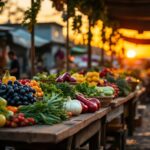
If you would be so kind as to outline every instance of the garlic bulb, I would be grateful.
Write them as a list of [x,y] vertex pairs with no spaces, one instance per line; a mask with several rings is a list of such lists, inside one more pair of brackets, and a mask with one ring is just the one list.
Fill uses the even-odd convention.
[[75,100],[71,100],[70,96],[69,98],[68,96],[68,101],[64,103],[64,109],[69,112],[72,112],[72,115],[77,115],[81,114],[82,110],[82,106],[80,102],[79,101],[74,99]]

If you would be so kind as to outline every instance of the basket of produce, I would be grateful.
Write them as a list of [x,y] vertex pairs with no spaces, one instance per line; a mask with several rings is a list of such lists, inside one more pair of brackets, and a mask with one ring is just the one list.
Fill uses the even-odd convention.
[[56,78],[56,74],[49,74],[49,75],[46,73],[38,73],[37,75],[33,77],[33,79],[41,83],[54,83]]
[[138,84],[138,82],[134,82],[131,81],[127,83],[130,85],[132,91],[135,91]]
[[111,102],[112,102],[115,96],[115,89],[113,87],[109,86],[105,86],[103,87],[99,87],[98,86],[99,90],[104,91],[100,94],[101,95],[97,97],[101,102],[102,107],[105,107],[110,106]]
[[126,77],[126,80],[131,88],[132,91],[135,91],[137,86],[138,85],[140,81],[133,77]]
[[102,96],[98,97],[95,97],[100,100],[101,104],[102,107],[106,107],[110,106],[113,100],[114,100],[114,96]]

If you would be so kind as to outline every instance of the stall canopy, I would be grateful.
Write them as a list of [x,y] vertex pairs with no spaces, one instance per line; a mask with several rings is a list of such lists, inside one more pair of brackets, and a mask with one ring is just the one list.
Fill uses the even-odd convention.
[[[13,42],[16,44],[26,48],[31,48],[31,34],[28,32],[22,29],[17,29],[19,30],[10,31],[10,33],[12,36]],[[35,36],[35,47],[40,47],[44,45],[49,43],[49,41],[37,36]]]
[[9,31],[15,29],[13,27],[1,26],[0,27],[0,31]]
[[76,54],[83,54],[87,52],[87,48],[83,47],[76,46],[72,47],[71,52],[71,53]]
[[117,20],[119,24],[120,28],[124,28],[133,29],[141,31],[146,30],[150,30],[150,0],[106,0],[108,6],[108,10],[110,17],[113,20]]

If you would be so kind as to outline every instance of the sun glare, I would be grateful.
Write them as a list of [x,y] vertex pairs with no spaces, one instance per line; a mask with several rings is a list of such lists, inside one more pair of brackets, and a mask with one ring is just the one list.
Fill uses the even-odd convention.
[[128,58],[134,58],[136,55],[136,51],[134,50],[128,50],[126,55],[127,55]]

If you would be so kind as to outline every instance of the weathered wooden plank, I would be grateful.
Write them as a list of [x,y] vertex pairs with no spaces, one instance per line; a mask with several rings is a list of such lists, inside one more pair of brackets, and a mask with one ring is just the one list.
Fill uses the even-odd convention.
[[116,98],[113,102],[112,100],[111,106],[113,107],[117,107],[125,103],[130,100],[136,96],[136,91],[131,93],[126,97],[122,97]]
[[44,125],[39,125],[27,127],[18,128],[14,129],[8,128],[1,128],[0,131],[0,140],[17,141],[29,143],[39,142],[42,143],[57,143],[73,135],[90,124],[91,123],[101,118],[107,114],[110,109],[111,108],[102,108],[102,109],[94,113],[83,114],[77,117],[74,117],[67,121],[52,126]]
[[106,122],[110,122],[111,121],[122,114],[123,114],[124,110],[124,106],[122,105],[120,106],[115,108],[110,111],[106,116]]
[[[77,149],[78,148],[84,143],[97,133],[100,131],[101,124],[99,120],[98,120],[94,122],[85,128],[83,129],[78,133],[74,136],[74,145],[73,149]],[[100,139],[96,139],[99,144],[99,141],[98,140]]]
[[136,90],[136,94],[134,99],[132,100],[135,102],[137,102],[139,99],[140,95],[142,95],[145,91],[147,89],[143,88],[139,90]]

